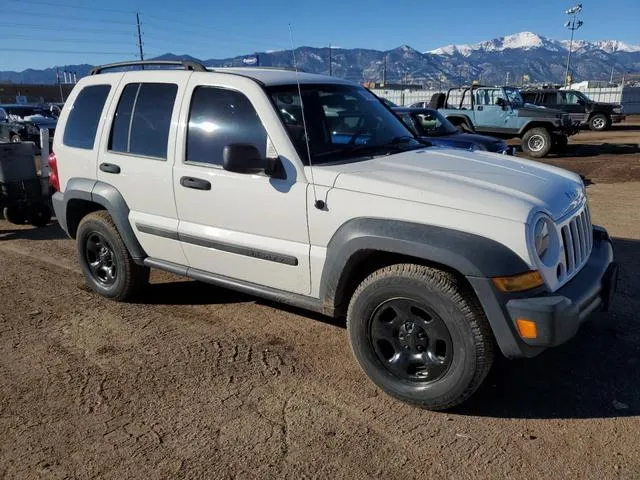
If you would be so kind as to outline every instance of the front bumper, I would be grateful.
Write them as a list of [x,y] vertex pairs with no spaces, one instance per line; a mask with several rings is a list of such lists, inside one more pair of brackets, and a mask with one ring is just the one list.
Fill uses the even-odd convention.
[[[618,268],[614,260],[612,243],[605,229],[594,226],[594,242],[591,256],[580,272],[562,288],[552,293],[545,291],[530,293],[523,292],[516,298],[511,294],[503,294],[495,290],[488,279],[489,285],[476,279],[469,279],[484,307],[500,348],[507,357],[513,358],[534,356],[547,348],[559,345],[574,337],[581,325],[595,310],[607,311],[616,288]],[[516,319],[525,319],[535,323],[537,332],[536,338],[522,339],[518,333]]]

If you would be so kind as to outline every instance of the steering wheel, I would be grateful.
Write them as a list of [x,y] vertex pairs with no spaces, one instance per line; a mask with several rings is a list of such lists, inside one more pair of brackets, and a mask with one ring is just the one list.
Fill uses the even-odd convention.
[[352,146],[354,145],[358,137],[359,137],[369,131],[366,129],[358,129],[351,137],[347,143],[347,145]]

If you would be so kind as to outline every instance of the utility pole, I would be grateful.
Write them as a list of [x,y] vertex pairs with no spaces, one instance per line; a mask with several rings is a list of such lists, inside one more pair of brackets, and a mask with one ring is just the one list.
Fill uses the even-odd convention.
[[505,85],[508,86],[509,86],[509,82],[510,72],[507,72],[506,77],[506,81]]
[[568,21],[564,25],[565,27],[571,30],[571,37],[565,73],[564,84],[567,87],[569,83],[569,77],[570,63],[571,59],[574,36],[575,31],[579,29],[583,24],[584,22],[580,20],[577,20],[577,15],[583,10],[583,6],[581,3],[565,11],[566,14],[572,16],[572,20]]
[[332,76],[332,47],[330,43],[329,46],[329,76]]
[[[138,43],[140,60],[144,62],[144,58],[143,47],[141,29],[139,13],[136,13],[137,34],[138,38]],[[142,69],[144,69],[144,66],[142,66]]]
[[386,83],[386,75],[387,65],[387,61],[386,54],[383,59],[383,66],[382,79],[383,87]]
[[65,103],[64,102],[64,99],[63,90],[60,78],[60,73],[58,68],[56,66],[56,74],[57,82],[59,86],[61,102]]

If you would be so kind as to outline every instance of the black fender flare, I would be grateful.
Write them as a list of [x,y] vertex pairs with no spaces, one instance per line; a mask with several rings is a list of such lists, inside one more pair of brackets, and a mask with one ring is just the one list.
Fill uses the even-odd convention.
[[448,120],[455,119],[459,119],[463,121],[460,123],[465,123],[471,130],[475,130],[475,128],[473,123],[468,115],[462,114],[450,114],[445,116]]
[[525,261],[509,248],[493,240],[473,234],[441,227],[396,220],[362,217],[347,221],[335,233],[329,242],[320,285],[320,298],[326,309],[333,310],[341,309],[344,300],[344,290],[348,284],[349,264],[359,254],[366,251],[392,253],[414,257],[429,262],[445,266],[466,277],[488,278],[492,277],[516,275],[531,270]]
[[59,224],[68,235],[73,236],[69,228],[68,219],[70,215],[70,209],[73,209],[73,200],[80,200],[92,203],[108,211],[132,257],[137,263],[141,263],[147,256],[134,233],[128,218],[130,210],[123,196],[114,186],[100,181],[83,178],[73,178],[68,181],[64,192],[57,192],[52,196],[52,201]]

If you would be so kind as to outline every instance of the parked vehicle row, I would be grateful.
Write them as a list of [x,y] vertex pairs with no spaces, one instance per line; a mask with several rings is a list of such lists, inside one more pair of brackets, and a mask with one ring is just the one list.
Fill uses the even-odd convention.
[[149,65],[155,62],[131,62],[97,68],[76,84],[61,114],[50,162],[55,214],[62,228],[76,240],[80,264],[89,287],[114,301],[131,299],[148,281],[150,268],[160,269],[337,317],[346,316],[348,336],[357,362],[376,385],[399,399],[425,408],[446,409],[465,401],[483,383],[499,350],[509,358],[530,357],[570,339],[593,310],[608,307],[617,281],[611,241],[605,229],[592,226],[584,185],[578,175],[547,165],[485,151],[429,147],[373,94],[359,85],[338,78],[257,67],[212,69],[193,62],[172,62],[183,70],[104,71],[123,66]]
[[5,142],[18,143],[24,141],[32,141],[40,148],[40,128],[48,128],[50,141],[52,142],[56,127],[57,119],[48,108],[34,105],[12,104],[0,104],[0,142]]
[[526,89],[521,92],[524,100],[527,103],[546,107],[559,110],[568,114],[571,118],[582,126],[586,126],[595,131],[603,131],[609,129],[612,124],[619,123],[626,118],[622,113],[622,106],[615,104],[599,102],[595,102],[590,99],[583,93],[576,90],[542,89]]

